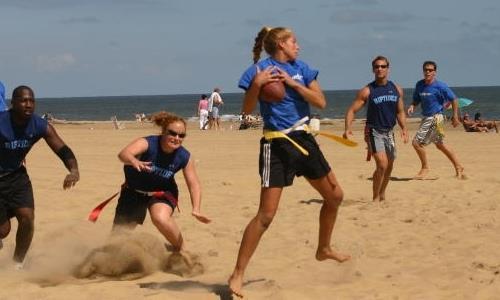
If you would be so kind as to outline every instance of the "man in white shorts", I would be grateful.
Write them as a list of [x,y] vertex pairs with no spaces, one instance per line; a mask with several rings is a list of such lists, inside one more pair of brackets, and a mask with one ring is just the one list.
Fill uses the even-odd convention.
[[419,128],[413,140],[413,146],[421,162],[421,169],[414,178],[417,179],[426,179],[430,170],[424,146],[434,143],[439,150],[443,152],[452,163],[455,169],[455,176],[460,179],[465,179],[464,170],[457,157],[450,147],[444,144],[444,131],[443,127],[444,119],[443,114],[444,106],[447,102],[451,102],[453,110],[452,125],[455,127],[460,124],[458,116],[458,99],[450,88],[443,82],[436,79],[437,64],[432,61],[427,61],[423,63],[423,70],[424,78],[417,82],[413,96],[413,102],[408,109],[408,114],[411,115],[414,111],[415,107],[421,104],[423,117]]

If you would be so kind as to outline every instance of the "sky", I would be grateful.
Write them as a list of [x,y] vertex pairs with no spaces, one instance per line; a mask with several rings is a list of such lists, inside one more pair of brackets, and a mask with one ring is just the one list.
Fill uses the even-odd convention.
[[500,1],[496,0],[308,0],[255,0],[251,1],[225,0],[200,1],[188,0],[0,0],[0,79],[6,86],[9,98],[13,88],[22,84],[31,86],[38,97],[68,97],[185,94],[209,93],[216,85],[224,92],[240,92],[237,82],[243,71],[252,64],[252,48],[256,34],[264,26],[282,26],[291,28],[296,34],[300,48],[299,58],[320,71],[318,81],[324,90],[358,89],[373,79],[371,60],[377,55],[387,56],[391,63],[390,78],[405,88],[412,88],[417,80],[422,78],[421,65],[424,60],[435,60],[438,65],[438,78],[453,86],[483,86],[500,85]]

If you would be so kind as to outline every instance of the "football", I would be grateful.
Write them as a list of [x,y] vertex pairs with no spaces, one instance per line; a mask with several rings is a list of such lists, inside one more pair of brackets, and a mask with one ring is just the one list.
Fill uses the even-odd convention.
[[285,87],[283,82],[279,81],[273,81],[275,82],[270,82],[262,86],[259,94],[259,98],[264,101],[269,102],[277,102],[282,100],[285,96]]

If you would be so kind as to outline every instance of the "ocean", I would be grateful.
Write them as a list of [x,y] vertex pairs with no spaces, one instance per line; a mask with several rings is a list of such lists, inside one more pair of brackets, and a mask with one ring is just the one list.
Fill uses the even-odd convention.
[[[37,114],[51,113],[55,118],[71,121],[109,121],[112,116],[116,116],[118,120],[135,120],[135,113],[144,113],[148,115],[161,110],[172,112],[192,121],[196,116],[199,94],[183,94],[181,95],[122,96],[82,97],[54,98],[43,98],[37,99],[36,110]],[[477,112],[481,112],[483,119],[500,119],[500,86],[490,87],[451,87],[458,97],[468,98],[474,101],[471,105],[461,109],[462,113],[467,112],[472,116]],[[357,90],[342,90],[338,91],[324,91],[328,102],[327,108],[320,110],[312,109],[312,113],[319,115],[321,119],[335,119],[342,118],[356,95]],[[243,93],[221,93],[225,103],[221,111],[222,118],[227,120],[238,117],[240,111],[243,97]],[[412,100],[413,89],[404,89],[404,96],[405,106],[409,105]],[[363,110],[357,114],[358,119],[364,117]],[[414,116],[419,117],[418,110]]]

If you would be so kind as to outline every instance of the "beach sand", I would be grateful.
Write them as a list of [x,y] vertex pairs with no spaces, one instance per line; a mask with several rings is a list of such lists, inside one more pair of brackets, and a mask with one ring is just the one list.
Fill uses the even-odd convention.
[[[410,180],[421,167],[411,144],[404,145],[397,136],[398,154],[385,202],[375,205],[371,200],[371,177],[375,163],[366,161],[360,121],[355,121],[354,139],[361,144],[355,148],[349,148],[322,137],[318,140],[345,193],[334,232],[333,245],[340,251],[352,254],[352,260],[342,264],[331,261],[317,262],[314,258],[317,243],[318,217],[322,199],[302,178],[296,178],[293,186],[285,189],[276,218],[264,236],[247,269],[243,291],[249,299],[498,299],[500,292],[500,260],[497,255],[500,248],[500,155],[500,134],[465,133],[462,128],[446,127],[446,142],[454,149],[465,168],[468,180],[456,180],[451,163],[432,145],[427,148],[432,174],[440,177],[435,180]],[[229,299],[226,282],[233,269],[244,228],[257,211],[259,192],[258,158],[260,130],[229,130],[230,124],[226,122],[224,131],[199,131],[192,122],[184,144],[193,156],[202,185],[202,210],[214,221],[206,226],[190,216],[191,205],[181,171],[177,176],[180,192],[180,212],[175,213],[189,250],[198,257],[204,273],[189,277],[183,277],[164,270],[153,260],[163,255],[148,251],[140,237],[149,237],[153,249],[165,242],[147,217],[144,225],[137,228],[130,239],[139,238],[134,247],[144,246],[141,258],[151,265],[146,276],[136,279],[98,277],[89,279],[78,279],[70,275],[91,251],[106,244],[109,237],[116,200],[111,201],[95,224],[86,220],[90,210],[118,190],[123,180],[122,164],[117,159],[118,151],[135,138],[159,132],[152,124],[125,123],[125,129],[116,130],[107,123],[55,124],[57,131],[73,150],[78,158],[82,178],[73,190],[63,191],[62,182],[66,172],[64,166],[43,141],[39,142],[27,157],[27,165],[34,189],[36,209],[35,236],[23,270],[16,271],[11,261],[18,221],[12,220],[13,227],[0,252],[0,299]],[[321,128],[341,135],[344,122],[337,120]],[[409,125],[412,136],[418,124],[414,119]]]

